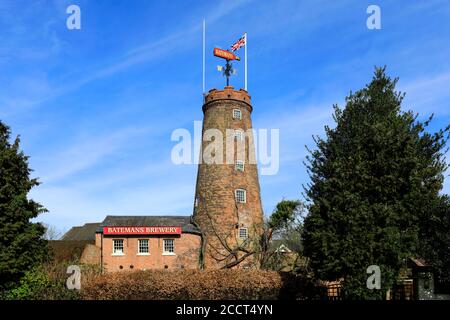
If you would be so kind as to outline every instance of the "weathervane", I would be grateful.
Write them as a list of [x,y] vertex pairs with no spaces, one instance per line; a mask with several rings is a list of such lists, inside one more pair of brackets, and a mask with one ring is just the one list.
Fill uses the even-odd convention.
[[[247,35],[246,33],[231,46],[231,51],[217,48],[214,48],[214,55],[221,58],[225,59],[226,63],[225,67],[221,66],[217,67],[218,71],[223,71],[223,75],[226,76],[226,85],[229,86],[229,79],[231,75],[236,75],[237,71],[232,67],[231,60],[235,60],[240,61],[240,58],[233,53],[235,51],[244,46],[246,47],[247,39]],[[245,89],[247,89],[247,71],[246,73],[247,65],[246,60],[247,55],[245,53]]]
[[237,73],[236,68],[235,70],[230,62],[230,61],[235,60],[240,61],[240,58],[230,51],[217,48],[214,48],[214,55],[220,58],[222,58],[226,60],[226,65],[224,66],[217,66],[218,71],[222,71],[224,76],[226,77],[226,85],[229,86],[229,79],[231,75],[236,75]]
[[[214,56],[225,59],[226,61],[226,65],[217,67],[218,71],[223,71],[223,74],[226,78],[226,83],[229,87],[229,79],[231,75],[236,75],[237,71],[233,67],[230,61],[235,60],[240,61],[240,58],[233,53],[242,47],[245,47],[244,66],[244,89],[247,90],[247,57],[248,37],[246,32],[232,45],[231,44],[230,50],[225,50],[218,48],[214,48]],[[203,18],[203,44],[202,67],[202,77],[203,95],[205,95],[205,74],[206,52],[206,22]]]

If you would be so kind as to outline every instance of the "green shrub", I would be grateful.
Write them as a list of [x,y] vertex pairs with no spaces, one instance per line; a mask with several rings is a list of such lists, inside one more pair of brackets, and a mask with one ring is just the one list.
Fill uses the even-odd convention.
[[36,267],[31,270],[26,272],[20,280],[19,285],[6,293],[5,298],[12,300],[62,300],[75,299],[78,297],[78,293],[73,290],[68,290],[65,285],[66,278],[62,277],[53,277],[52,274],[47,266],[39,266],[41,267]]

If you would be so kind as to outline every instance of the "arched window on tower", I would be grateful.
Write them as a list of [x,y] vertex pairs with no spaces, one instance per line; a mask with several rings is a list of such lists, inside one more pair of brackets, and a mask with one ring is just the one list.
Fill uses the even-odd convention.
[[242,118],[242,113],[240,109],[233,109],[233,119],[236,119],[241,120]]
[[239,239],[242,239],[243,240],[248,238],[248,229],[244,227],[240,227],[242,228],[239,228],[239,232],[238,235]]
[[235,170],[238,171],[244,172],[244,161],[240,160],[236,160],[235,165]]
[[236,141],[243,141],[244,137],[244,133],[243,131],[238,129],[239,130],[235,130],[234,134]]
[[236,189],[235,192],[235,198],[237,203],[246,203],[246,190],[242,189]]

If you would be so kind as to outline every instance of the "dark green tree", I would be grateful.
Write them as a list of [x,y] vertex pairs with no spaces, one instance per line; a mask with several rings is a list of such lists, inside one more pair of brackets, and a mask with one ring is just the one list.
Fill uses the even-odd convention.
[[295,221],[301,213],[304,206],[299,200],[284,200],[284,199],[278,203],[274,211],[270,217],[268,221],[268,225],[271,229],[276,231],[282,229],[291,224],[295,222]]
[[39,223],[34,223],[30,220],[46,211],[41,205],[27,198],[28,192],[40,183],[35,179],[30,178],[31,170],[28,165],[28,158],[19,148],[20,140],[17,136],[13,143],[10,142],[10,128],[0,121],[0,290],[4,291],[17,285],[20,278],[27,272],[46,259],[48,251],[47,243],[43,238],[46,229]]
[[[439,193],[443,185],[444,172],[447,168],[444,157],[449,128],[431,134],[425,131],[432,117],[424,122],[417,121],[417,116],[412,111],[402,112],[401,105],[404,95],[394,89],[398,79],[391,80],[385,73],[385,68],[377,68],[370,84],[361,90],[347,96],[344,110],[335,105],[333,117],[336,123],[336,128],[325,127],[326,139],[315,137],[317,149],[310,152],[306,162],[311,181],[304,189],[309,203],[309,213],[305,219],[303,234],[304,254],[309,258],[311,266],[318,278],[325,280],[343,279],[345,297],[359,299],[383,298],[386,291],[390,289],[408,257],[424,256],[424,247],[432,247],[447,255],[434,260],[448,259],[448,241],[446,251],[443,245],[443,238],[448,237],[448,229],[437,236],[435,232],[438,224],[440,229],[448,215],[448,206]],[[367,277],[366,270],[369,265],[377,265],[381,267],[382,290],[368,290],[366,284]]]
[[450,200],[448,195],[444,195],[430,203],[429,210],[422,211],[419,239],[421,239],[419,251],[422,258],[434,267],[435,275],[435,288],[442,292],[448,293],[450,289]]
[[287,265],[283,257],[277,254],[276,250],[279,245],[283,244],[296,253],[300,254],[302,249],[301,244],[301,237],[302,221],[305,211],[305,204],[298,200],[287,200],[283,199],[277,204],[275,209],[271,215],[267,220],[265,226],[265,231],[263,235],[262,246],[263,253],[261,259],[261,264],[262,268],[273,269],[277,270]]
[[275,209],[269,218],[268,223],[269,230],[271,231],[270,238],[274,238],[281,241],[290,249],[296,252],[301,253],[302,248],[301,243],[302,220],[305,214],[305,204],[298,200],[286,200],[284,199],[277,204]]

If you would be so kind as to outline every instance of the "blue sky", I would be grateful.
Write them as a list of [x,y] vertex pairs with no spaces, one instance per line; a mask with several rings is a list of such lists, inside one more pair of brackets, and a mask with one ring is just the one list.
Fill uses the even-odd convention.
[[[309,182],[303,162],[306,152],[305,145],[313,146],[311,135],[324,133],[323,125],[332,124],[331,113],[333,103],[343,106],[345,95],[361,88],[371,79],[375,65],[387,65],[388,75],[401,78],[397,88],[407,93],[404,107],[419,112],[421,119],[435,112],[432,130],[450,124],[450,41],[450,1],[421,1],[296,1],[118,1],[94,0],[86,1],[26,1],[0,0],[0,118],[10,126],[14,135],[21,134],[23,151],[30,156],[30,164],[42,184],[31,192],[31,196],[50,210],[38,219],[65,230],[72,226],[102,220],[106,214],[192,214],[197,167],[193,165],[177,166],[171,163],[170,153],[175,143],[170,138],[173,130],[183,127],[193,132],[193,121],[202,119],[201,23],[204,16],[207,24],[207,89],[223,87],[224,80],[215,67],[219,61],[211,55],[213,46],[227,47],[248,31],[249,89],[254,104],[253,123],[255,128],[280,129],[280,169],[277,175],[260,177],[263,205],[267,215],[282,198],[301,198],[302,184]],[[370,30],[366,27],[367,7],[371,4],[380,5],[382,30]],[[73,3],[81,7],[81,30],[68,30],[66,8]],[[237,89],[243,86],[243,64],[237,62],[238,76],[231,80]],[[450,191],[450,183],[446,179],[445,192]]]

